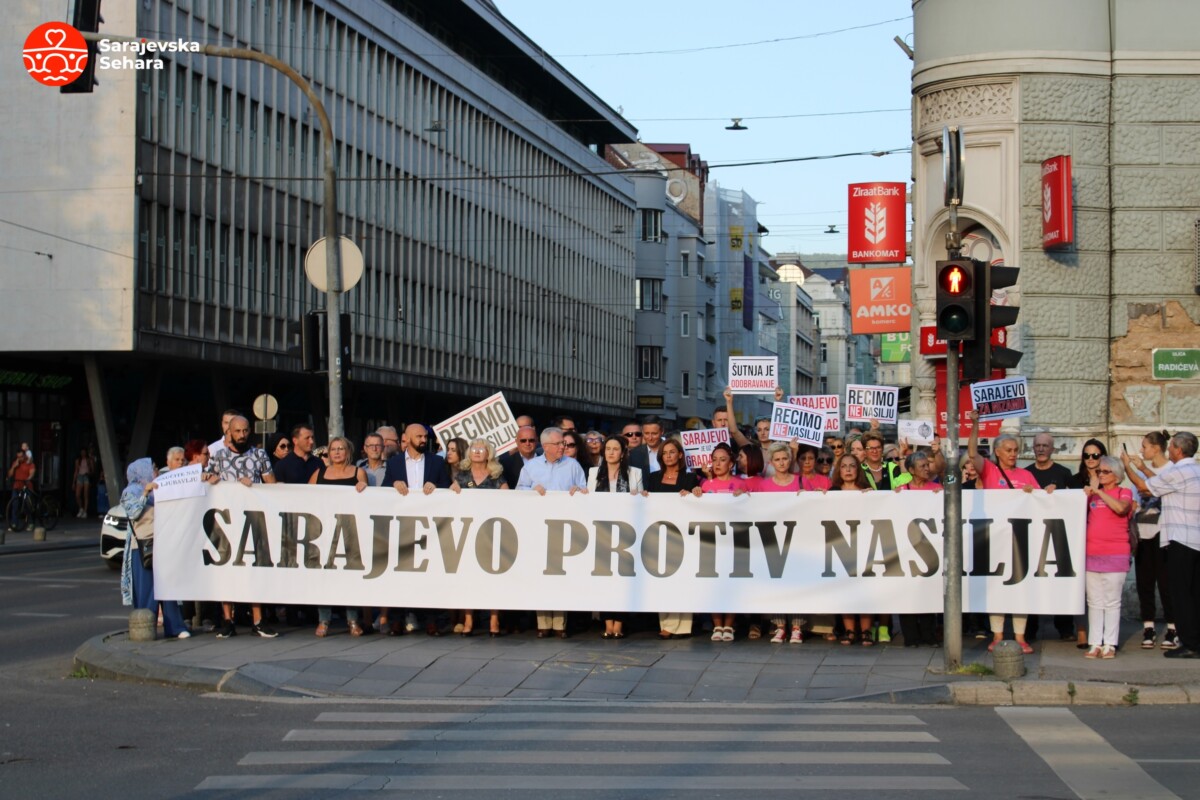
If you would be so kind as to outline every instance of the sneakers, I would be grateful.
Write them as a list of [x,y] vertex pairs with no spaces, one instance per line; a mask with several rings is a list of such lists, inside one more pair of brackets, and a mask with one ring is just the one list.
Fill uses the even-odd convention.
[[888,625],[879,625],[877,629],[875,639],[880,643],[889,643],[891,640]]
[[191,636],[190,631],[184,630],[179,633],[176,638],[181,640],[190,638]]
[[772,644],[780,644],[784,642],[786,635],[784,628],[778,627],[773,632],[770,640]]
[[803,640],[801,628],[797,627],[793,627],[790,634],[789,643],[792,644],[801,644]]
[[75,517],[82,519],[87,519],[87,514],[83,509],[79,509]]
[[252,625],[252,634],[264,638],[276,638],[279,634],[262,622]]
[[1165,632],[1162,640],[1160,646],[1164,650],[1173,650],[1179,648],[1181,644],[1176,630],[1172,627],[1168,627]]
[[230,638],[236,636],[236,629],[232,620],[224,620],[221,624],[216,633],[216,638],[221,639]]
[[1154,627],[1150,626],[1145,626],[1143,633],[1143,637],[1141,645],[1142,649],[1154,649],[1156,642],[1156,631]]

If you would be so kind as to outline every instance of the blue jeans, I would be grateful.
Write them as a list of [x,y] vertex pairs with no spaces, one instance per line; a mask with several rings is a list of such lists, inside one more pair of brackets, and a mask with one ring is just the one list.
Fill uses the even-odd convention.
[[[157,613],[158,605],[154,594],[153,571],[145,569],[142,563],[140,550],[130,550],[134,603],[135,608],[148,609]],[[173,638],[187,629],[177,601],[162,601],[162,612],[164,632],[166,637]]]

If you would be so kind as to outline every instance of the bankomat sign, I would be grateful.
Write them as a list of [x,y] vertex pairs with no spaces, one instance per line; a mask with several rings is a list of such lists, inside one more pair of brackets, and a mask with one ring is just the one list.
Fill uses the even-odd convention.
[[879,182],[874,183],[850,184],[848,188],[848,263],[903,263],[906,259],[906,185],[901,182]]

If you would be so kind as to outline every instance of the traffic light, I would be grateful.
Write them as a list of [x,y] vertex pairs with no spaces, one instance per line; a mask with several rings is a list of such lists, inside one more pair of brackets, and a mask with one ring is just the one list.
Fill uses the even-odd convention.
[[302,370],[306,372],[319,372],[322,368],[322,343],[321,336],[323,312],[310,311],[302,318],[300,334],[301,341],[300,350]]
[[976,336],[977,293],[976,264],[970,258],[936,262],[936,326],[938,338],[948,341],[969,341]]
[[1006,305],[991,305],[993,290],[1011,287],[1017,283],[1019,267],[989,266],[983,262],[976,262],[977,288],[975,318],[978,329],[973,340],[963,345],[962,360],[963,379],[969,381],[989,380],[993,369],[1009,369],[1017,366],[1023,354],[1019,351],[992,343],[992,331],[997,328],[1004,328],[1015,324],[1020,311],[1019,307]]
[[[94,86],[98,84],[94,76],[98,58],[98,43],[88,41],[87,46],[88,55],[86,66],[80,75],[72,82],[60,87],[60,93],[70,94],[77,93],[92,93]],[[71,25],[79,31],[96,33],[103,19],[100,13],[101,0],[76,0]]]

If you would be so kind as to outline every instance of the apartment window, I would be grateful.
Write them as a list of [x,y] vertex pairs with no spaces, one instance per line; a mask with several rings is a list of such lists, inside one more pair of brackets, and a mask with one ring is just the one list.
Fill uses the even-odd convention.
[[685,251],[680,253],[680,273],[681,277],[685,278],[689,277],[690,269],[690,253]]
[[828,351],[826,342],[822,342],[820,346],[820,363],[824,364],[827,363]]
[[641,241],[656,242],[662,241],[662,217],[663,213],[661,210],[643,209],[638,212],[640,220],[640,237]]
[[690,337],[690,312],[681,312],[680,333],[681,337]]
[[698,313],[696,321],[696,335],[698,339],[706,339],[706,324],[705,315]]
[[681,374],[681,397],[688,398],[691,394],[691,371],[683,371]]
[[697,278],[704,279],[705,275],[704,267],[705,259],[704,255],[697,254],[695,271]]
[[654,346],[637,346],[637,378],[643,380],[660,380],[662,375],[662,348]]
[[658,279],[637,279],[635,285],[636,296],[635,301],[635,310],[648,311],[661,311],[663,306],[662,297],[663,281]]
[[820,377],[819,380],[819,394],[826,394],[828,391],[828,382],[826,377]]

